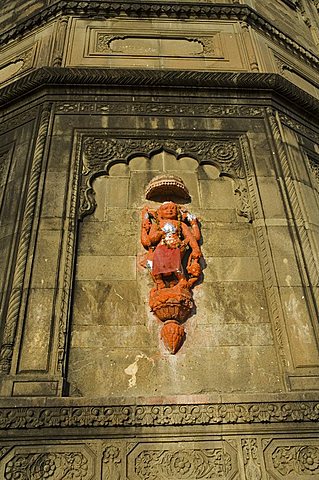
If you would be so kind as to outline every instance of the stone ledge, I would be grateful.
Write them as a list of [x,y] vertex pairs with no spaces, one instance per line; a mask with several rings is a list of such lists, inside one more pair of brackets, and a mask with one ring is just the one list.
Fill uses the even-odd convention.
[[263,95],[268,91],[274,98],[280,101],[284,99],[314,115],[319,115],[319,100],[297,87],[279,74],[271,73],[208,72],[177,70],[150,70],[118,68],[114,69],[96,68],[66,68],[42,67],[27,74],[14,82],[7,85],[0,89],[0,105],[5,105],[27,94],[29,95],[46,87],[53,87],[60,90],[66,87],[74,89],[85,86],[96,87],[106,86],[114,88],[120,87],[149,88],[198,88],[210,90],[218,88],[219,94],[222,89],[227,91],[227,97],[231,94],[230,90],[248,93],[251,99],[252,91],[257,93],[262,91]]

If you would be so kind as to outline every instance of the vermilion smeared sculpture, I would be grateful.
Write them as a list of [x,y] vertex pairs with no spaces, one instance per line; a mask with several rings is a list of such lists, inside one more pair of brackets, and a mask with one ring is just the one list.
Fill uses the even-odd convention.
[[149,269],[156,286],[150,292],[150,308],[160,320],[164,322],[161,335],[166,347],[174,355],[182,345],[185,335],[184,328],[181,324],[188,318],[194,306],[191,289],[201,275],[201,267],[199,261],[202,254],[199,246],[200,234],[197,218],[181,208],[173,202],[164,202],[156,211],[145,207],[142,213],[142,223],[141,242],[147,250],[145,266]]

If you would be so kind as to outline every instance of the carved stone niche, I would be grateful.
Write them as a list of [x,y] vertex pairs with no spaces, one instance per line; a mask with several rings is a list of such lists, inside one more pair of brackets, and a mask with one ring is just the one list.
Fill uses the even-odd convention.
[[194,306],[191,290],[195,283],[200,279],[202,271],[200,260],[202,255],[199,242],[201,238],[199,223],[195,215],[191,214],[185,207],[181,206],[176,202],[190,201],[189,192],[182,179],[174,175],[163,174],[152,179],[146,189],[145,195],[147,199],[163,203],[156,209],[144,207],[142,213],[142,220],[141,241],[147,252],[142,264],[149,269],[155,285],[151,291],[149,303],[152,311],[164,324],[161,333],[161,337],[169,353],[175,354],[182,345],[185,337],[183,324],[192,313]]

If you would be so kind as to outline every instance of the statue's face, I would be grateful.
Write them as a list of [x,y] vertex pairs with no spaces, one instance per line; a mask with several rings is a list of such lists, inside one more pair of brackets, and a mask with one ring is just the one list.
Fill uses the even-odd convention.
[[177,207],[175,203],[171,202],[167,202],[167,203],[162,204],[160,208],[159,209],[160,216],[165,219],[176,219],[177,217]]

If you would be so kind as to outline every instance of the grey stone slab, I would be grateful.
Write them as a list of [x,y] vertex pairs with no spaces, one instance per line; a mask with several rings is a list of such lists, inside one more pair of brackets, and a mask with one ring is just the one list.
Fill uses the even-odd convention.
[[262,277],[260,265],[258,257],[210,257],[206,256],[205,259],[207,266],[204,270],[204,279],[209,282],[227,281],[232,282],[243,281],[247,280],[248,282],[255,281],[260,281]]
[[[79,255],[120,255],[129,256],[136,255],[139,244],[139,231],[136,224],[135,229],[123,228],[121,229],[118,224],[118,232],[114,231],[113,225],[108,222],[85,222],[80,226],[79,245],[78,251]],[[121,224],[120,219],[118,223]]]
[[146,312],[150,309],[144,304],[144,300],[148,302],[148,296],[144,299],[135,281],[111,281],[76,281],[75,286],[73,312],[73,325],[96,325],[109,326],[113,325],[132,326],[146,323]]
[[213,181],[209,180],[199,180],[200,189],[201,207],[205,209],[232,209],[236,208],[232,182],[230,179],[221,178]]
[[260,323],[269,322],[268,307],[264,287],[262,282],[211,282],[205,281],[194,288],[194,298],[197,309],[195,319],[197,324],[207,324],[211,325],[222,324],[239,324],[254,325]]
[[319,367],[319,358],[318,345],[314,329],[313,322],[317,322],[317,318],[311,318],[312,311],[307,305],[307,296],[311,293],[306,291],[302,287],[280,287],[280,293],[285,319],[287,332],[292,356],[294,361],[295,368],[302,367],[307,367],[312,366]]
[[[270,346],[249,347],[241,346],[217,347],[192,345],[187,339],[181,350],[176,356],[168,354],[160,344],[160,352],[147,349],[126,349],[125,356],[121,351],[104,348],[74,348],[71,353],[70,364],[70,377],[71,387],[84,396],[106,396],[111,398],[123,395],[127,398],[139,396],[208,394],[221,392],[228,393],[280,392],[282,387],[279,373],[276,364],[276,354],[274,348]],[[87,381],[94,377],[94,382]]]
[[[301,285],[301,279],[296,257],[296,251],[288,227],[280,226],[269,226],[267,229],[271,249],[274,262],[275,270],[277,277],[279,286],[294,286]],[[293,240],[298,242],[297,238]]]
[[77,278],[80,280],[135,280],[136,276],[136,257],[132,256],[109,256],[107,255],[101,256],[81,255],[78,256],[77,269]]
[[38,241],[33,259],[32,282],[32,288],[51,288],[55,287],[59,256],[61,245],[61,231],[55,230],[47,230],[41,229],[38,235]]
[[52,328],[52,311],[55,289],[38,288],[30,290],[28,298],[28,306],[26,314],[25,323],[22,340],[20,357],[19,362],[19,372],[25,372],[29,371],[44,372],[48,370],[49,351]]
[[234,257],[249,256],[257,256],[257,250],[253,227],[250,225],[241,224],[229,225],[218,225],[211,223],[207,223],[203,220],[201,229],[202,237],[202,249],[204,257],[206,253],[211,257],[222,257],[230,256]]

